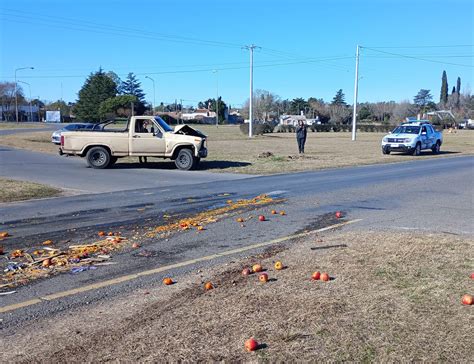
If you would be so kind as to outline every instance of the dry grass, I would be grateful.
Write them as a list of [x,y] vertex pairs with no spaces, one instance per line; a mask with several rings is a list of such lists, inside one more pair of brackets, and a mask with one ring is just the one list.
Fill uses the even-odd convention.
[[[209,157],[203,161],[202,169],[206,170],[254,174],[268,174],[370,164],[406,161],[414,159],[438,158],[449,155],[474,154],[474,132],[467,130],[461,130],[454,134],[444,132],[444,142],[441,155],[431,155],[430,151],[423,152],[421,157],[416,157],[400,154],[382,155],[380,144],[383,133],[358,133],[358,142],[352,142],[350,133],[309,133],[306,145],[306,156],[302,158],[297,158],[297,147],[294,133],[275,133],[256,137],[250,140],[240,133],[239,127],[233,126],[222,126],[218,128],[209,126],[200,126],[201,130],[209,135]],[[0,137],[0,144],[19,148],[51,153],[57,153],[58,147],[50,142],[51,132],[38,132],[33,135],[9,135]],[[264,152],[272,152],[274,156],[269,158],[258,158],[259,154]],[[123,158],[118,163],[136,162],[136,158]]]
[[[393,362],[426,361],[470,362],[474,354],[472,343],[473,307],[461,306],[460,297],[473,288],[469,275],[473,268],[473,240],[461,236],[399,233],[353,232],[333,235],[321,241],[315,238],[295,243],[286,251],[277,250],[262,256],[178,278],[178,284],[169,287],[161,286],[144,295],[142,289],[118,301],[66,314],[59,318],[33,323],[31,327],[4,340],[5,361],[25,362],[83,362],[119,360],[156,362],[199,361],[232,361]],[[256,276],[242,277],[239,273],[243,266],[258,261],[263,263],[273,281],[263,284],[259,283]],[[251,335],[266,346],[254,353],[245,353],[243,343]],[[316,270],[327,271],[335,278],[329,282],[309,281],[310,274]],[[280,259],[289,267],[281,272],[272,268],[275,259]],[[209,279],[217,286],[214,290],[205,293],[202,286]]]
[[21,181],[12,180],[0,178],[0,203],[3,203],[41,198],[52,197],[60,195],[62,191],[56,188],[36,183]]

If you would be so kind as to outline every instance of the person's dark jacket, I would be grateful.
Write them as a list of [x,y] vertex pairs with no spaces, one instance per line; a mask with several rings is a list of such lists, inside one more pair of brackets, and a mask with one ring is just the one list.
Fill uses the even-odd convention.
[[301,126],[297,126],[296,131],[296,135],[297,139],[306,139],[307,133],[307,129],[305,125]]

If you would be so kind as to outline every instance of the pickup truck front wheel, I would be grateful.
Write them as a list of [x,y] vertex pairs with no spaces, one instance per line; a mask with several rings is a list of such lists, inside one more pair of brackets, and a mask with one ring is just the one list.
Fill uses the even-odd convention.
[[86,156],[87,164],[91,167],[97,169],[102,169],[106,168],[110,165],[111,159],[110,152],[109,154],[108,150],[102,147],[93,147],[87,152]]
[[184,148],[179,151],[177,156],[175,160],[175,164],[178,169],[183,170],[189,170],[195,167],[196,163],[196,159],[190,149]]
[[435,145],[430,149],[432,149],[432,153],[435,154],[439,154],[440,152],[440,144],[438,140]]

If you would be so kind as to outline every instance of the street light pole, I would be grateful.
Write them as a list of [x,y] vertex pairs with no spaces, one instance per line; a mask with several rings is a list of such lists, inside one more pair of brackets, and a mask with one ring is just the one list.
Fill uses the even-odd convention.
[[34,67],[22,67],[20,68],[15,69],[14,73],[15,85],[15,108],[16,118],[16,122],[19,123],[18,112],[18,107],[17,88],[17,75],[16,77],[17,71],[27,69],[34,69]]
[[153,85],[153,100],[152,111],[152,115],[154,115],[154,107],[156,106],[155,101],[156,101],[155,98],[155,83],[154,79],[148,76],[146,76],[144,77],[152,81]]
[[352,141],[356,141],[356,129],[357,109],[357,105],[358,87],[358,83],[359,79],[358,75],[359,63],[359,55],[360,47],[361,46],[357,45],[356,56],[355,76],[354,87],[354,103],[353,108],[352,129]]
[[32,114],[32,108],[31,99],[32,101],[31,94],[31,85],[29,83],[22,81],[18,81],[18,82],[28,85],[29,89],[29,101],[30,117],[30,122],[33,121]]
[[249,46],[245,46],[244,49],[246,49],[250,51],[250,91],[249,110],[249,138],[253,137],[252,125],[253,127],[253,53],[254,49],[258,47],[253,44]]

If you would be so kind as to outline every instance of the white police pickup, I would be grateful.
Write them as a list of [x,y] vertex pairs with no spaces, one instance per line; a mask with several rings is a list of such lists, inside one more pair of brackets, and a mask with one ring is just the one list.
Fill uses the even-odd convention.
[[443,141],[442,133],[435,130],[429,121],[417,120],[419,121],[403,123],[394,129],[391,133],[384,136],[382,140],[382,154],[390,154],[392,151],[397,152],[403,152],[412,154],[418,156],[422,150],[431,149],[434,154],[438,154]]

